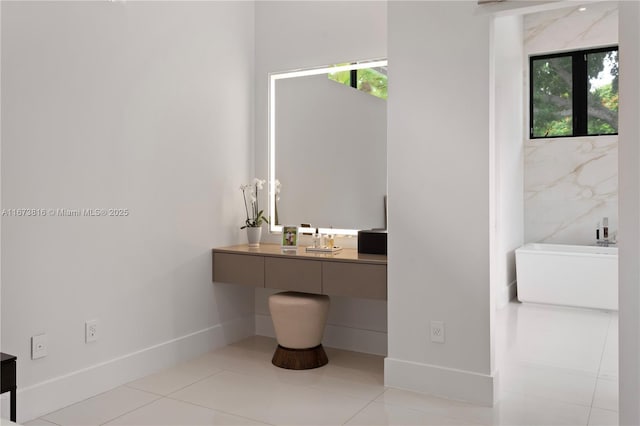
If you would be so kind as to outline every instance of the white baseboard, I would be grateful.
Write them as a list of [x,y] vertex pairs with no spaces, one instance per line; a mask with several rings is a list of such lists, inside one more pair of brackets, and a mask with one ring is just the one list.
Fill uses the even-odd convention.
[[[17,422],[22,423],[104,392],[139,378],[250,336],[254,334],[254,317],[252,315],[220,324],[201,330],[128,354],[20,389],[17,394]],[[2,413],[8,414],[8,403],[3,401]]]
[[[387,353],[387,333],[349,327],[327,324],[324,331],[323,344],[325,346],[359,352],[385,356]],[[255,314],[255,334],[275,338],[275,333],[270,315],[260,314]]]
[[385,386],[403,389],[427,394],[439,397],[488,406],[494,406],[497,393],[497,379],[492,376],[466,371],[390,358],[386,358],[384,368]]
[[515,279],[507,286],[502,288],[497,296],[496,305],[496,309],[500,309],[506,306],[509,302],[517,297],[517,287]]

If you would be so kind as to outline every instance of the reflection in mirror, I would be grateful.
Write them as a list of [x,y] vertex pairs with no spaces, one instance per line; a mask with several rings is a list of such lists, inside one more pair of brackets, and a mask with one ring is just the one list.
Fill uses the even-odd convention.
[[[386,60],[377,60],[329,67],[270,74],[269,113],[269,180],[270,184],[269,215],[272,219],[270,226],[271,232],[281,232],[281,225],[307,223],[335,234],[356,235],[358,229],[386,228],[385,197],[387,192],[386,155]],[[276,190],[276,179],[280,185]]]

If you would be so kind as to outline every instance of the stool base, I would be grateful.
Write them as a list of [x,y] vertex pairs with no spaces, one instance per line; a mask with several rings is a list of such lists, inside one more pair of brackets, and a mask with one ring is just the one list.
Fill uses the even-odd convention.
[[278,367],[287,369],[298,370],[314,369],[326,365],[328,362],[328,358],[321,344],[315,347],[307,349],[291,349],[278,345],[272,359],[272,364]]

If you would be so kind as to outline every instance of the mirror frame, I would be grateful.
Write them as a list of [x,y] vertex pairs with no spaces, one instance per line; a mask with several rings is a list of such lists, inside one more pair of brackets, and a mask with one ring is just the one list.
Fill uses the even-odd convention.
[[[308,76],[368,68],[373,68],[388,65],[388,59],[375,59],[371,60],[356,61],[346,65],[332,66],[328,66],[269,73],[268,97],[268,180],[269,186],[268,217],[274,217],[275,207],[276,153],[276,131],[275,127],[276,115],[275,105],[276,93],[276,84],[277,80]],[[359,230],[355,229],[318,228],[320,233],[330,233],[341,236],[356,236]],[[269,229],[271,233],[282,233],[282,225],[276,225],[270,220]],[[299,227],[299,233],[310,233],[312,228],[305,228]]]

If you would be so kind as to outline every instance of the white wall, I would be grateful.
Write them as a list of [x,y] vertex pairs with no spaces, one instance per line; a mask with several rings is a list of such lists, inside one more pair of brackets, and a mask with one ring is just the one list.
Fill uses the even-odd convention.
[[385,100],[331,80],[325,74],[276,80],[276,165],[277,175],[282,185],[278,207],[280,224],[293,224],[308,223],[315,227],[350,229],[385,228],[384,199],[387,189],[386,162],[387,123],[386,116],[387,104]]
[[[616,233],[618,225],[618,136],[587,137],[529,140],[526,131],[525,142],[525,241],[591,245],[595,243],[597,223],[605,216],[609,218],[610,234]],[[586,10],[580,13],[578,4],[567,8],[526,15],[524,19],[525,27],[525,69],[528,76],[528,56],[537,54],[614,45],[618,43],[618,3],[610,1],[586,5]],[[523,90],[527,95],[526,113],[528,117],[528,100],[529,80],[527,76]]]
[[[490,346],[490,325],[491,300],[489,268],[490,218],[489,124],[490,120],[490,17],[476,14],[476,1],[436,2],[389,2],[389,89],[388,122],[389,242],[389,355],[385,363],[385,383],[389,386],[412,389],[453,398],[491,404],[494,399]],[[428,338],[430,320],[441,320],[445,322],[446,344],[431,343]]]
[[[2,137],[1,133],[2,125],[2,112],[3,108],[1,100],[2,98],[2,85],[0,84],[0,208],[2,208],[2,186],[1,182],[2,170],[2,143],[1,145]],[[0,261],[0,349],[2,346],[2,310],[3,312],[1,300],[2,301],[1,293],[2,295],[2,262]],[[2,73],[1,60],[3,40],[1,28],[2,28],[2,8],[0,4],[0,82],[2,81]],[[3,221],[1,213],[0,216],[0,242],[1,242],[2,231],[2,223]],[[3,409],[0,405],[0,417],[2,417]],[[0,243],[0,260],[1,259],[2,250],[1,249],[2,244]]]
[[[254,58],[254,4],[247,2],[140,3],[136,2],[2,2],[2,207],[55,209],[126,208],[130,213],[125,217],[4,217],[2,223],[2,350],[18,356],[19,420],[24,421],[197,354],[253,333],[253,291],[211,283],[211,247],[240,242],[243,210],[238,186],[251,176]],[[48,334],[48,357],[30,361],[30,335]],[[84,344],[84,321],[99,319],[99,341]]]
[[494,170],[495,212],[493,219],[495,232],[495,254],[491,259],[496,262],[492,277],[497,308],[502,307],[515,297],[515,282],[516,278],[515,263],[515,249],[523,244],[524,234],[524,200],[523,189],[524,155],[521,141],[524,127],[523,108],[523,21],[521,16],[495,17],[493,24],[493,40],[494,104],[494,116],[492,120],[494,144],[494,162],[489,166]]
[[[255,172],[258,177],[267,178],[267,93],[268,73],[273,72],[340,63],[356,60],[387,57],[387,2],[347,1],[336,2],[314,1],[301,1],[279,2],[261,1],[256,3],[255,20],[256,53],[255,60],[255,124]],[[375,353],[386,353],[386,323],[387,307],[385,301],[373,301],[346,298],[342,300],[335,299],[331,307],[324,341],[330,346]],[[270,335],[271,319],[263,309],[268,291],[256,291],[256,333]],[[263,233],[263,241],[279,242],[278,236],[273,236]],[[354,240],[339,242],[344,246],[354,245]]]
[[619,145],[620,151],[619,168],[620,190],[619,279],[619,388],[620,425],[636,425],[640,424],[640,342],[640,154],[638,143],[640,139],[640,84],[637,77],[640,73],[640,3],[623,0],[620,4],[620,88]]

